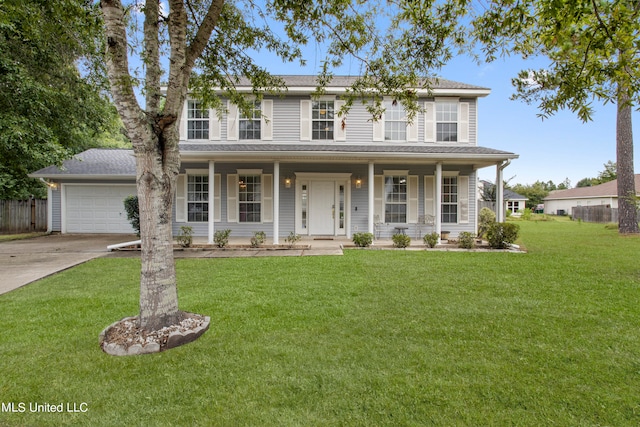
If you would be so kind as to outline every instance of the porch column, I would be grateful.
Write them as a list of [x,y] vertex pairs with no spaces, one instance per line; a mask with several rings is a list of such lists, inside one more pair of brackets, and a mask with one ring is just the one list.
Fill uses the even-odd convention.
[[498,222],[504,222],[504,194],[503,179],[503,170],[506,166],[501,162],[496,165],[496,191],[495,189],[496,204],[495,208],[496,220]]
[[214,227],[215,207],[214,203],[215,195],[215,172],[214,161],[210,159],[209,163],[208,186],[209,191],[208,192],[208,244],[213,244],[214,240]]
[[279,244],[279,218],[280,196],[280,166],[278,161],[274,161],[273,184],[273,244],[275,245]]
[[440,239],[442,228],[441,220],[442,216],[441,212],[443,207],[441,206],[442,200],[442,163],[436,163],[435,180],[435,195],[434,199],[435,205],[435,231],[438,236],[438,243],[440,243]]
[[368,232],[375,235],[374,228],[374,208],[375,210],[374,201],[374,163],[369,161],[368,168],[368,183],[367,181],[368,189]]

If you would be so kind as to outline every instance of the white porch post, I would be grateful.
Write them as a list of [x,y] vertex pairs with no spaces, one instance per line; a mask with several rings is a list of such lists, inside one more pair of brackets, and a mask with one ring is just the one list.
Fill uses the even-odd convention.
[[437,164],[436,162],[435,181],[435,195],[434,199],[435,205],[435,231],[438,236],[438,243],[440,243],[440,239],[442,228],[441,220],[442,216],[441,212],[442,210],[441,202],[442,200],[442,165],[439,161]]
[[368,168],[368,180],[367,184],[368,186],[368,232],[375,235],[374,228],[374,211],[375,207],[374,200],[374,163],[369,161]]
[[504,222],[504,198],[503,194],[504,190],[503,183],[503,163],[498,163],[496,167],[496,189],[495,193],[496,201],[496,222]]
[[278,246],[279,242],[279,218],[280,196],[280,165],[278,161],[274,161],[273,186],[274,186],[273,191],[273,244]]
[[215,195],[215,172],[214,161],[210,159],[209,163],[208,186],[209,190],[208,199],[208,244],[213,244],[214,240],[214,227],[215,207],[214,203]]

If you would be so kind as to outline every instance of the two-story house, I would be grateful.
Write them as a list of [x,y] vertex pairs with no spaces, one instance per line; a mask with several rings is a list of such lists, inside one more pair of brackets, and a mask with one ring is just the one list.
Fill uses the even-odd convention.
[[[175,234],[182,225],[192,226],[195,236],[206,236],[211,243],[215,230],[231,229],[234,237],[251,236],[257,231],[264,231],[275,244],[292,232],[304,236],[350,236],[355,232],[372,232],[384,238],[401,229],[411,235],[427,230],[419,225],[432,218],[434,231],[447,230],[454,236],[463,231],[475,232],[477,228],[476,200],[477,170],[495,166],[498,182],[502,182],[502,170],[517,154],[478,146],[478,100],[490,93],[489,89],[441,79],[430,93],[419,93],[422,110],[410,124],[402,106],[391,99],[385,101],[385,111],[381,120],[374,120],[363,105],[355,104],[344,118],[336,114],[343,104],[341,98],[353,77],[335,77],[321,98],[312,98],[316,76],[284,76],[288,89],[285,95],[269,97],[255,103],[251,114],[242,114],[235,105],[228,103],[224,112],[203,109],[197,100],[187,99],[180,125],[181,174],[178,179],[173,216]],[[93,149],[80,154],[66,163],[64,168],[48,167],[30,175],[49,181],[49,227],[52,232],[131,232],[121,201],[129,194],[135,194],[135,165],[131,150],[103,150]],[[250,93],[252,88],[239,86],[239,90]]]

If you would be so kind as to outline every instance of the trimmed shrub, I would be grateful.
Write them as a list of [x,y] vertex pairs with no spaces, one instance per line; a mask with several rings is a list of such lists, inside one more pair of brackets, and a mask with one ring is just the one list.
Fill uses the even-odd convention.
[[371,233],[366,232],[362,233],[354,233],[352,239],[353,243],[358,247],[368,247],[372,244],[373,240],[373,234]]
[[192,240],[193,231],[192,227],[188,226],[181,226],[180,228],[180,232],[176,239],[179,245],[185,248],[191,246],[193,238]]
[[289,236],[284,239],[290,248],[294,246],[296,242],[298,242],[301,238],[301,236],[292,232],[290,232]]
[[124,207],[127,214],[127,218],[134,229],[137,235],[140,236],[140,229],[139,206],[138,197],[136,196],[130,195],[124,199]]
[[483,238],[488,229],[491,224],[496,222],[496,216],[494,212],[490,209],[485,207],[480,210],[479,218],[478,237]]
[[490,247],[497,249],[501,249],[506,248],[518,238],[520,226],[514,223],[504,222],[506,223],[492,223],[486,233],[486,237]]
[[266,239],[266,233],[262,231],[256,231],[258,232],[254,232],[254,236],[251,239],[251,247],[255,248],[259,247],[263,244]]
[[411,241],[411,239],[408,235],[404,234],[394,234],[392,237],[393,242],[393,246],[397,248],[405,248],[409,246]]
[[475,247],[475,236],[473,233],[464,231],[466,232],[463,232],[459,233],[458,240],[458,247],[467,249],[471,249]]
[[232,230],[228,229],[224,229],[226,230],[220,230],[215,232],[214,235],[214,244],[220,248],[225,248],[228,244],[229,236]]
[[423,241],[426,246],[430,248],[434,248],[437,244],[438,242],[439,236],[437,232],[432,232],[434,233],[427,234],[423,237]]

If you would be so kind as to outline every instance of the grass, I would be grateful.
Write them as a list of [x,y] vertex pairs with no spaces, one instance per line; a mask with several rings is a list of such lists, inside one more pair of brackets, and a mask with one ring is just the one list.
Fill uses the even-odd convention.
[[30,239],[31,238],[42,236],[46,235],[48,233],[42,232],[32,232],[30,233],[7,234],[0,234],[0,242],[16,240]]
[[[192,259],[178,260],[180,308],[212,316],[211,329],[194,343],[156,355],[118,358],[101,353],[96,338],[103,328],[114,321],[137,312],[139,262],[127,259],[98,259],[0,297],[0,362],[0,402],[27,403],[25,413],[0,412],[0,425],[289,426],[511,425],[536,426],[639,425],[640,421],[640,270],[638,263],[639,237],[623,237],[601,225],[563,221],[521,222],[521,240],[529,254],[346,250],[344,257]],[[87,404],[85,413],[29,413],[31,402]]]

